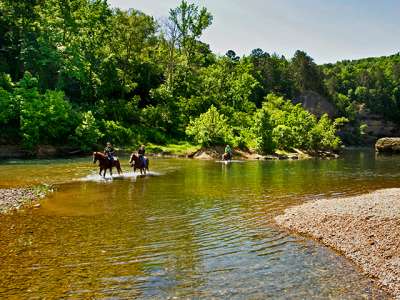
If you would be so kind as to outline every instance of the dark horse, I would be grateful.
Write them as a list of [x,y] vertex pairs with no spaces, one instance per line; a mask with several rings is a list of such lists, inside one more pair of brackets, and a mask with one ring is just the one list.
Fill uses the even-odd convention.
[[224,153],[222,156],[222,160],[224,161],[228,161],[232,160],[232,155],[229,153]]
[[136,172],[136,169],[139,169],[141,174],[146,174],[146,170],[149,171],[149,159],[146,157],[144,157],[145,163],[144,165],[143,161],[134,153],[133,152],[130,158],[129,163],[133,168],[134,172]]
[[[99,169],[100,167],[99,175],[105,177],[107,169],[111,170],[110,171],[110,175],[112,176],[112,167],[116,167],[119,175],[123,172],[122,171],[119,160],[114,160],[110,161],[107,156],[103,153],[99,152],[93,152],[93,163],[96,163],[96,161],[99,161]],[[103,176],[102,173],[103,169],[104,171]]]

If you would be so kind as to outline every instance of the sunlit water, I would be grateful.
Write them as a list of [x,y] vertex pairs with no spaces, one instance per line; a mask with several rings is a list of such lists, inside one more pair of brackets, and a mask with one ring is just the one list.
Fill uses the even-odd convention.
[[8,161],[0,164],[0,187],[21,186],[46,182],[55,184],[56,191],[43,201],[40,209],[31,209],[0,217],[0,298],[34,299],[77,298],[129,299],[136,298],[176,298],[313,299],[333,298],[339,299],[388,298],[352,264],[333,251],[309,239],[287,233],[274,226],[273,218],[288,207],[316,198],[355,194],[380,188],[400,186],[400,157],[376,158],[373,151],[352,151],[339,160],[275,161],[253,161],[225,163],[179,159],[151,159],[151,175],[144,177],[134,175],[123,159],[124,175],[101,179],[89,158],[66,160],[22,161]]

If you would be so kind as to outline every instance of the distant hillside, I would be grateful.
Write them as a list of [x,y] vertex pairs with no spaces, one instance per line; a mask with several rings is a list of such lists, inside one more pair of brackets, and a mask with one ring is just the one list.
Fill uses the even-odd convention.
[[400,111],[400,54],[399,53],[389,56],[373,57],[356,60],[345,60],[332,64],[326,64],[319,67],[323,70],[324,84],[328,96],[338,110],[339,114],[345,116],[351,120],[353,124],[358,123],[368,125],[365,129],[368,141],[372,141],[378,137],[399,135]]

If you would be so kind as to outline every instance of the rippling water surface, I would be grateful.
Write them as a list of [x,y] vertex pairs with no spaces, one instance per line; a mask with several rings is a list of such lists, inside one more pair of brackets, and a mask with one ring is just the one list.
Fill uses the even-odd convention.
[[355,194],[380,188],[400,186],[400,160],[397,156],[376,158],[372,151],[350,151],[342,159],[329,161],[312,160],[304,161],[249,161],[225,165],[218,162],[170,159],[152,159],[152,172],[146,177],[134,176],[123,162],[124,176],[103,180],[98,177],[89,159],[34,161],[8,161],[0,164],[0,187],[21,186],[45,182],[56,184],[57,190],[42,202],[41,208],[0,217],[0,298],[94,298],[117,299],[148,298],[191,298],[314,299],[327,298],[340,299],[387,298],[355,266],[329,249],[311,240],[287,233],[275,227],[273,217],[288,207],[316,198]]

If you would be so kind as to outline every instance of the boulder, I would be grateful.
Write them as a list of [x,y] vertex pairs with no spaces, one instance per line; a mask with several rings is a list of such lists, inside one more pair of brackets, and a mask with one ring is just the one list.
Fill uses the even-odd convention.
[[197,151],[193,154],[192,158],[196,159],[205,160],[220,159],[222,155],[224,152],[224,148],[221,146],[214,146],[216,147],[203,148]]
[[53,157],[57,155],[58,153],[57,148],[51,145],[39,145],[37,149],[37,157],[42,158]]
[[377,141],[375,145],[375,148],[377,152],[384,153],[400,153],[400,138],[398,137],[394,138],[382,138]]

